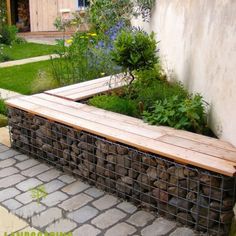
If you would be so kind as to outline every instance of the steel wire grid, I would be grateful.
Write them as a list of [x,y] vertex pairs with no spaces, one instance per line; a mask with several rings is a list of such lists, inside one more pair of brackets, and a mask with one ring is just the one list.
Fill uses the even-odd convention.
[[170,219],[175,219],[185,225],[191,226],[197,230],[206,232],[212,235],[227,235],[233,215],[232,209],[235,202],[235,178],[228,177],[223,175],[190,166],[177,163],[164,157],[143,152],[131,147],[118,143],[111,142],[105,139],[83,131],[75,130],[75,129],[17,109],[9,108],[9,122],[11,141],[12,147],[24,153],[45,161],[64,171],[71,173],[96,186],[106,191],[128,200],[141,207],[145,207],[162,215]]

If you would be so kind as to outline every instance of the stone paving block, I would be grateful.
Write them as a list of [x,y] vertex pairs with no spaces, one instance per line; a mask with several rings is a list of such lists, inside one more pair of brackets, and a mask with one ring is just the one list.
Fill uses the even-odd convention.
[[85,191],[85,193],[95,198],[102,197],[100,196],[104,195],[104,191],[98,189],[94,187],[90,188],[89,189]]
[[48,209],[45,211],[37,215],[32,217],[31,220],[33,226],[38,227],[44,227],[54,222],[62,217],[62,212],[59,208],[55,207]]
[[81,192],[90,187],[90,186],[84,183],[79,180],[80,181],[77,181],[69,185],[68,185],[62,189],[62,191],[68,194],[73,195],[77,194],[77,193]]
[[128,202],[123,202],[121,203],[116,207],[128,213],[133,214],[137,209],[137,207],[132,204]]
[[151,214],[145,211],[139,211],[137,212],[130,217],[127,221],[129,223],[138,227],[142,227],[146,225],[152,220],[154,219],[154,216]]
[[3,236],[5,232],[15,232],[20,230],[28,226],[28,224],[11,213],[7,212],[9,211],[2,207],[0,207],[0,214],[1,218],[0,223],[0,235]]
[[158,218],[150,225],[145,228],[141,231],[142,236],[163,236],[169,233],[176,227],[176,223],[165,219],[163,218]]
[[32,233],[32,232],[37,233],[41,232],[36,229],[32,227],[29,226],[19,231],[16,232],[19,233],[23,233],[27,232]]
[[14,165],[16,162],[17,161],[11,158],[10,158],[2,161],[0,161],[0,167],[1,169]]
[[26,219],[27,219],[45,210],[46,208],[46,207],[39,203],[39,205],[37,202],[33,202],[31,203],[26,205],[14,211],[14,213],[18,215],[18,216],[23,218]]
[[137,231],[134,227],[128,224],[123,222],[124,223],[121,223],[117,224],[108,230],[107,231],[105,234],[105,236],[126,236],[131,235]]
[[62,219],[58,221],[54,223],[53,223],[46,228],[46,232],[71,232],[77,225],[76,223],[70,220],[66,219]]
[[67,217],[77,222],[78,223],[83,223],[93,218],[98,214],[98,210],[97,209],[90,206],[85,206],[81,208],[68,214]]
[[85,205],[89,202],[93,200],[93,198],[83,193],[79,194],[75,196],[71,197],[67,200],[61,203],[59,206],[60,207],[67,211],[70,211],[75,210]]
[[59,180],[63,181],[65,183],[69,184],[75,181],[76,179],[74,177],[67,175],[63,175],[59,177]]
[[4,152],[10,149],[8,148],[10,147],[8,147],[4,145],[0,145],[0,152]]
[[8,200],[7,200],[1,203],[6,207],[8,208],[6,209],[13,210],[14,210],[22,206],[23,205],[14,199],[10,199]]
[[34,200],[36,200],[32,198],[32,192],[30,191],[28,191],[15,197],[15,199],[24,204],[27,204],[33,201]]
[[53,169],[47,171],[46,172],[39,175],[36,177],[39,179],[42,181],[43,181],[47,182],[52,180],[58,177],[59,175],[60,177],[61,172],[57,170]]
[[27,191],[31,189],[32,188],[34,188],[42,184],[43,183],[39,180],[35,178],[31,178],[29,179],[28,179],[16,185],[17,188],[22,191]]
[[181,228],[178,228],[168,236],[197,236],[197,234],[195,234],[193,230],[188,228],[183,227],[179,227]]
[[96,235],[100,234],[101,231],[98,229],[88,224],[86,224],[73,231],[73,235],[78,236],[76,235],[81,236],[98,236]]
[[20,191],[15,188],[7,188],[1,191],[0,192],[0,202],[1,202],[14,197],[19,194],[20,194]]
[[7,188],[12,186],[26,179],[25,178],[25,177],[19,174],[14,174],[16,175],[9,176],[1,179],[0,182],[0,188]]
[[0,153],[0,160],[4,160],[8,158],[12,157],[19,154],[18,152],[12,149],[10,149],[6,151]]
[[29,159],[29,157],[23,154],[19,155],[13,156],[15,157],[13,158],[19,161],[24,161],[28,159]]
[[109,208],[115,205],[121,201],[117,200],[119,199],[115,197],[107,194],[107,195],[104,196],[97,200],[92,203],[92,205],[96,207],[96,208],[100,210],[104,210]]
[[17,173],[19,172],[19,170],[13,167],[7,167],[9,168],[5,168],[1,170],[0,171],[0,178],[6,177]]
[[24,171],[23,170],[21,174],[28,177],[32,177],[44,172],[50,169],[51,167],[48,166],[44,164],[39,164],[39,165],[32,167]]
[[55,191],[57,192],[54,192],[46,196],[46,198],[44,198],[41,202],[46,205],[52,207],[50,206],[54,206],[58,204],[68,198],[68,196],[60,191]]
[[44,185],[45,188],[47,193],[51,193],[61,188],[66,184],[61,181],[57,180],[54,180]]
[[125,217],[126,217],[126,214],[121,211],[117,209],[109,209],[111,210],[107,210],[106,212],[99,215],[91,221],[92,224],[101,229],[105,229],[108,228],[116,223]]
[[33,159],[29,159],[29,160],[24,161],[17,164],[15,166],[21,170],[24,170],[31,167],[36,165],[40,163],[39,162]]

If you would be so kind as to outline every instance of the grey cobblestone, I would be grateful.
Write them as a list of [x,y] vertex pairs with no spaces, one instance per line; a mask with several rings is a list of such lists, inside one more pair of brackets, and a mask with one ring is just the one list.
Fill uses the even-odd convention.
[[127,221],[129,223],[138,227],[142,227],[146,225],[152,220],[154,219],[154,216],[152,214],[145,211],[139,211],[137,212],[130,217]]
[[196,236],[196,235],[193,230],[190,229],[185,227],[179,227],[181,228],[177,228],[174,232],[169,235],[170,236]]
[[32,177],[37,175],[50,169],[51,167],[48,166],[44,164],[39,164],[39,165],[32,167],[24,171],[23,170],[21,174],[28,177]]
[[73,231],[73,235],[78,236],[76,235],[81,236],[97,236],[101,231],[98,229],[88,224],[86,224]]
[[83,223],[93,218],[98,214],[98,210],[90,206],[85,206],[81,208],[80,209],[70,213],[66,216],[69,216],[67,217],[77,222],[78,223]]
[[19,170],[13,167],[10,167],[0,170],[0,178],[6,177],[17,173],[19,172]]
[[105,229],[113,225],[126,216],[126,214],[117,209],[112,209],[108,210],[104,213],[98,216],[91,221],[91,223],[95,225],[97,227],[101,229]]
[[8,200],[7,200],[1,203],[10,210],[14,210],[22,206],[23,205],[14,199],[10,199]]
[[20,191],[15,188],[8,188],[6,189],[5,189],[1,191],[0,192],[0,202],[1,202],[14,197],[19,194],[20,194]]
[[8,159],[1,161],[0,162],[0,167],[1,169],[14,165],[16,162],[16,160],[15,160],[11,158],[12,159]]
[[10,149],[8,147],[4,145],[0,145],[0,152],[4,152],[8,150]]
[[20,208],[14,211],[14,213],[23,218],[28,219],[28,218],[33,216],[34,215],[43,211],[47,208],[46,207],[39,203],[39,205],[37,202],[33,202]]
[[137,207],[132,204],[128,202],[123,202],[121,203],[117,206],[117,207],[122,210],[126,212],[126,213],[130,213],[130,214],[134,213],[137,209]]
[[15,199],[24,204],[27,204],[33,201],[34,199],[32,197],[32,193],[29,191],[26,192],[15,197]]
[[69,184],[77,180],[73,177],[68,175],[63,175],[59,177],[59,180],[63,181],[65,183]]
[[104,195],[104,191],[98,189],[94,187],[90,188],[89,189],[85,191],[85,193],[95,198],[102,197],[100,196]]
[[10,187],[26,179],[25,178],[25,177],[19,174],[14,174],[16,175],[9,176],[1,179],[0,182],[0,188],[5,188]]
[[42,184],[43,183],[39,180],[34,178],[29,178],[31,179],[28,179],[16,185],[17,188],[22,191],[26,191],[30,190],[30,189],[38,186]]
[[79,194],[73,197],[71,197],[67,200],[61,203],[59,206],[60,207],[67,211],[70,211],[75,210],[85,205],[89,202],[93,200],[94,199],[89,196],[83,193],[82,193],[80,194]]
[[153,223],[153,224],[148,226],[141,231],[142,236],[163,236],[169,233],[176,227],[176,223],[165,219],[163,218],[157,218]]
[[54,206],[58,204],[68,198],[68,196],[60,191],[55,191],[57,192],[54,192],[46,196],[46,198],[44,198],[41,202],[48,206]]
[[73,195],[77,194],[77,193],[81,192],[90,187],[90,186],[80,181],[77,181],[63,188],[62,191],[68,194]]
[[61,172],[54,169],[50,169],[52,170],[48,170],[48,171],[37,176],[37,178],[38,178],[42,181],[43,181],[47,182],[52,180],[58,177],[59,175],[60,177]]
[[18,152],[12,149],[9,149],[9,150],[2,152],[0,152],[0,160],[4,160],[8,158],[12,157],[20,153],[18,153]]
[[33,159],[29,159],[29,160],[24,161],[17,164],[15,166],[21,170],[24,170],[31,167],[36,165],[40,163],[39,162]]
[[44,185],[45,188],[47,193],[51,193],[61,188],[66,184],[58,180],[54,180]]
[[50,223],[54,222],[62,217],[62,212],[59,208],[53,207],[55,208],[51,208],[37,215],[32,217],[32,224],[37,227],[45,227],[47,225],[52,224]]
[[107,231],[105,234],[105,236],[122,236],[120,235],[124,236],[131,235],[137,231],[134,227],[128,224],[123,222],[124,223],[121,223],[117,224],[108,230]]
[[116,197],[110,195],[106,195],[97,200],[92,203],[92,205],[96,207],[96,208],[100,210],[104,210],[109,208],[115,205],[120,202]]
[[25,155],[21,154],[22,155],[18,155],[14,156],[14,160],[15,159],[19,161],[23,161],[29,159],[29,157]]
[[69,232],[76,228],[76,223],[70,220],[66,219],[62,219],[50,225],[46,228],[46,232]]

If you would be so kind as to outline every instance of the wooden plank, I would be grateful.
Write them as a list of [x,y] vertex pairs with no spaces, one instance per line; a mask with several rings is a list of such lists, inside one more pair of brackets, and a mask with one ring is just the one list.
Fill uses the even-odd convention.
[[219,173],[230,176],[234,176],[236,171],[235,163],[229,161],[216,158],[210,155],[207,155],[183,148],[164,143],[159,141],[126,132],[121,131],[115,128],[109,127],[109,129],[106,125],[98,124],[88,120],[80,119],[77,117],[56,110],[50,109],[46,107],[42,107],[38,109],[35,109],[35,105],[20,98],[18,99],[12,99],[7,101],[7,105],[21,109],[26,111],[46,118],[50,120],[54,120],[63,124],[68,125],[77,129],[82,130],[113,140],[133,146],[144,151],[151,152],[157,154],[188,164],[196,166]]
[[155,139],[164,135],[164,134],[159,132],[148,130],[142,127],[137,128],[137,126],[136,126],[119,121],[115,121],[104,117],[80,110],[76,109],[53,102],[46,100],[41,97],[37,95],[33,95],[35,96],[21,98],[24,100],[40,106],[42,104],[44,105],[43,106],[47,107],[53,110],[63,111],[63,113],[67,114],[72,115],[81,119],[89,120],[95,123],[100,124],[106,125],[108,127],[115,127],[113,128],[119,127],[118,129],[123,131],[124,132],[128,132],[138,134],[141,136],[150,138]]
[[234,151],[226,150],[221,148],[215,147],[194,141],[190,140],[175,136],[166,135],[159,138],[158,137],[158,141],[160,141],[171,144],[198,152],[208,154],[216,157],[219,158],[231,161],[236,163],[236,150]]

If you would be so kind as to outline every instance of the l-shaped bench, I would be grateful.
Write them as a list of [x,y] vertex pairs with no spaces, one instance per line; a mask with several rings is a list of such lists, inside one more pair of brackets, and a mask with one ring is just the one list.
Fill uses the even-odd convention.
[[48,91],[44,93],[28,96],[17,97],[7,101],[9,109],[9,122],[11,138],[13,147],[37,158],[41,158],[65,170],[69,171],[106,190],[128,199],[139,203],[166,215],[177,218],[182,224],[193,225],[197,229],[220,235],[225,232],[233,216],[232,209],[235,199],[236,149],[233,145],[223,141],[208,137],[188,132],[160,126],[151,126],[138,119],[96,108],[79,102],[89,97],[122,87],[126,82],[118,78],[111,80],[109,76],[99,79],[93,80]]

